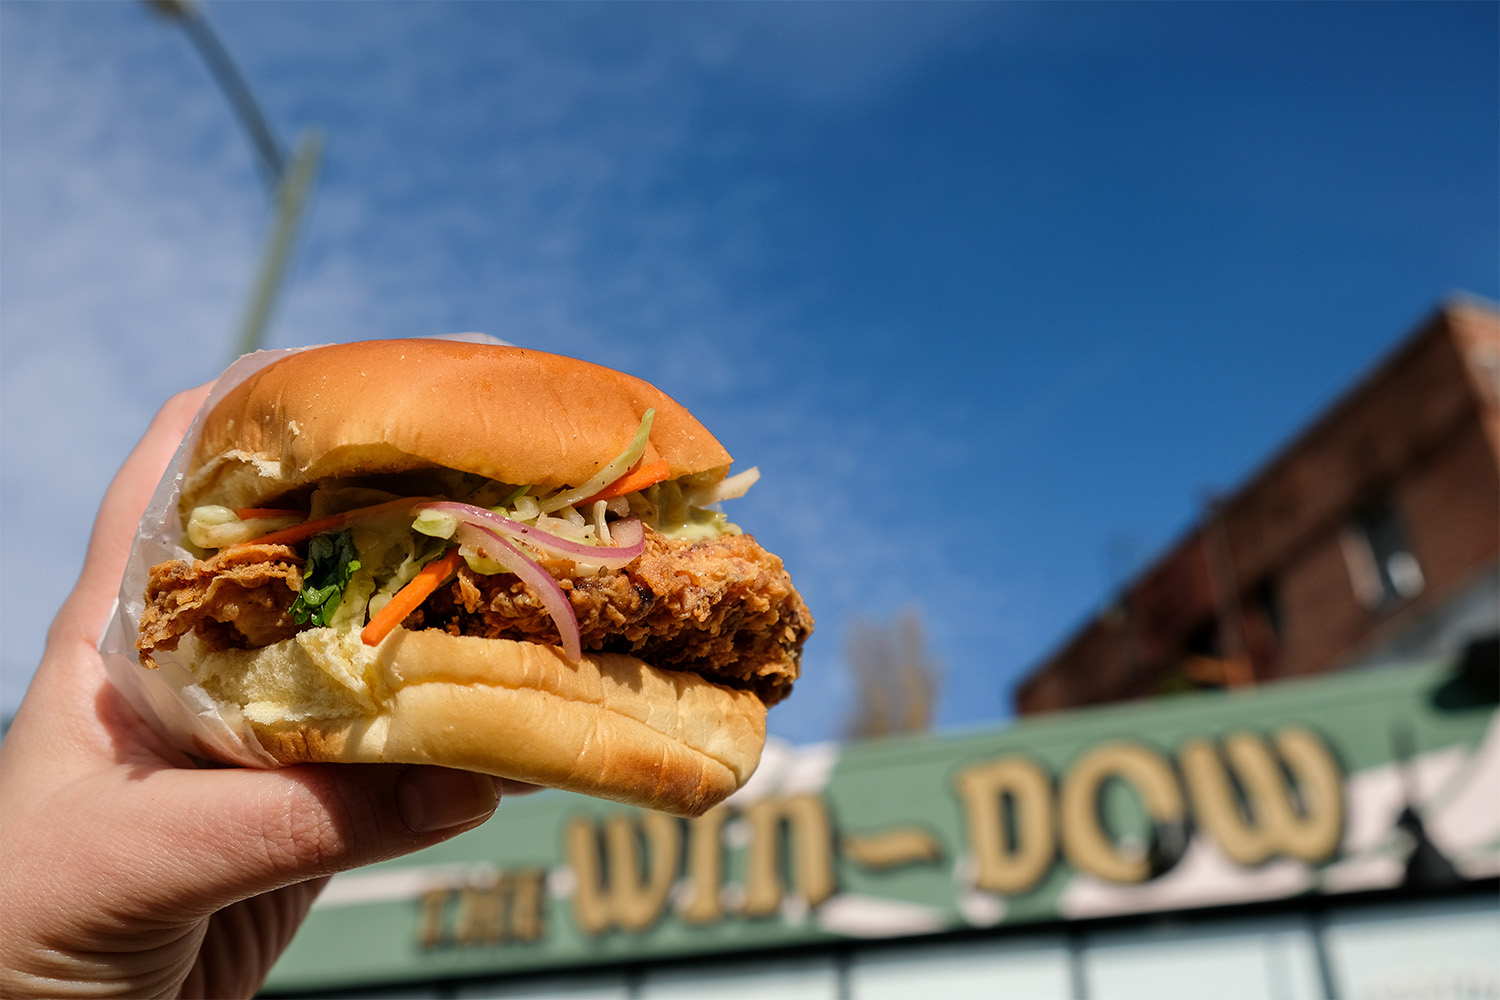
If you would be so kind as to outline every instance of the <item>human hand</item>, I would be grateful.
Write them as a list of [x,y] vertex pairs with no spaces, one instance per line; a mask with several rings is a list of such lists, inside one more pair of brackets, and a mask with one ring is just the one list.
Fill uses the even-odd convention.
[[312,764],[267,771],[233,768],[197,768],[142,721],[109,683],[95,644],[109,616],[139,520],[164,469],[207,393],[206,385],[170,399],[117,475],[102,504],[79,581],[51,626],[44,658],[0,751],[0,996],[249,996],[257,991],[330,874],[418,850],[474,827],[492,815],[503,783],[482,775],[425,766]]

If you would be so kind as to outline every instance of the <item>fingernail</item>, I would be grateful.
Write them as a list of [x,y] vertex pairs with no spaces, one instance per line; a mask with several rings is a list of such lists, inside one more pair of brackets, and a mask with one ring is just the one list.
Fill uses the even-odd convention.
[[432,766],[411,766],[400,775],[396,788],[397,807],[402,820],[414,833],[427,834],[455,827],[472,825],[493,813],[499,801],[498,781],[486,775]]

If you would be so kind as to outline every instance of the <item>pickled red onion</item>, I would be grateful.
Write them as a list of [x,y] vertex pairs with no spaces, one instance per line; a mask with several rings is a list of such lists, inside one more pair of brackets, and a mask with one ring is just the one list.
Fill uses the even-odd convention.
[[537,597],[558,628],[563,652],[570,662],[578,662],[582,655],[580,634],[576,617],[566,595],[556,581],[542,568],[496,532],[486,527],[462,521],[455,532],[454,538],[462,545],[473,548],[485,557],[493,560],[518,577]]
[[624,519],[610,524],[613,545],[597,545],[567,539],[477,506],[450,501],[421,503],[416,509],[433,511],[455,517],[462,523],[482,528],[514,541],[518,541],[543,552],[610,569],[621,568],[640,556],[644,550],[644,531],[638,518]]

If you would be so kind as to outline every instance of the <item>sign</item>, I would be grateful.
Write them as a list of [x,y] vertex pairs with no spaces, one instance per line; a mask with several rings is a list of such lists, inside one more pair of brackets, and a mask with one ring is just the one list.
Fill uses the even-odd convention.
[[795,748],[772,743],[753,781],[722,806],[691,821],[552,791],[506,802],[486,826],[417,855],[334,878],[267,985],[273,991],[521,971],[968,929],[1213,906],[1500,875],[1500,717],[1438,663],[1056,715],[971,734]]

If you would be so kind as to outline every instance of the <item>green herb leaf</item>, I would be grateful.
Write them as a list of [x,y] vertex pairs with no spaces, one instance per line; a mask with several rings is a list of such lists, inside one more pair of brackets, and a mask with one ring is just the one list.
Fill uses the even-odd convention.
[[327,626],[332,615],[342,602],[343,593],[353,574],[360,567],[349,531],[317,534],[310,541],[304,572],[303,586],[289,612],[298,624],[311,624],[321,627]]

